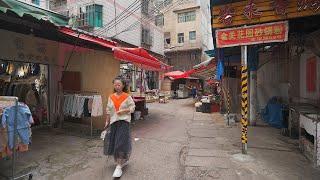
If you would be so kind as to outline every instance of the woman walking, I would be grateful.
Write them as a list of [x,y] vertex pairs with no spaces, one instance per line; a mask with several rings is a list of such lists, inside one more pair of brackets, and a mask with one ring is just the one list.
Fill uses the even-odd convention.
[[127,86],[125,80],[120,77],[116,77],[113,82],[114,86],[114,93],[108,98],[107,111],[107,116],[106,120],[105,127],[111,126],[109,137],[105,137],[105,141],[109,141],[107,146],[105,146],[105,155],[113,155],[116,163],[116,167],[112,177],[116,178],[121,177],[122,173],[122,168],[129,163],[128,162],[130,156],[131,150],[131,140],[130,129],[131,113],[133,113],[135,109],[135,104],[131,96],[127,95]]

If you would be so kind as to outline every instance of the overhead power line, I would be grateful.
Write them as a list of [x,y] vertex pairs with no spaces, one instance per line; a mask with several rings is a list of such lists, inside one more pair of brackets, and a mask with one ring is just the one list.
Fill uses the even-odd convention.
[[141,8],[142,4],[138,2],[140,1],[139,0],[136,2],[135,0],[135,4],[129,8],[126,8],[121,14],[121,16],[119,15],[107,24],[102,27],[102,28],[97,31],[97,34],[100,35],[106,31],[107,31],[120,23],[129,17]]
[[[111,38],[128,31],[133,29],[137,27],[136,26],[140,24],[140,22],[147,21],[154,21],[157,15],[153,16],[151,18],[147,18],[145,17],[140,20],[138,20],[132,24],[127,28],[116,34],[111,37]],[[165,14],[167,12],[171,10],[184,1],[185,0],[181,0],[177,1],[173,3],[168,7],[169,6],[165,7],[168,9],[166,9],[162,12],[161,13],[161,14]],[[159,10],[160,9],[154,9],[153,13]],[[163,5],[165,2],[162,3],[162,4]]]

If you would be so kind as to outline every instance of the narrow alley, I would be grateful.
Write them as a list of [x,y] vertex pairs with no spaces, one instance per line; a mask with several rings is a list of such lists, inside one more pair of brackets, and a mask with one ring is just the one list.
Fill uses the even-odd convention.
[[231,0],[80,0],[0,0],[0,179],[57,180],[101,180],[117,178],[128,180],[207,180],[211,179],[232,180],[320,180],[320,0]]
[[[133,150],[129,164],[124,170],[124,176],[120,179],[137,180],[164,179],[177,180],[184,179],[188,180],[207,179],[260,179],[269,179],[276,180],[297,179],[312,180],[319,179],[320,172],[312,167],[310,162],[298,151],[298,143],[280,135],[279,130],[263,125],[249,128],[249,144],[248,157],[241,157],[240,137],[240,127],[236,125],[227,128],[221,115],[200,113],[194,111],[193,100],[187,99],[183,100],[173,100],[167,104],[152,103],[148,105],[151,114],[143,120],[139,120],[132,125]],[[30,151],[23,155],[18,157],[18,169],[33,170],[34,179],[56,179],[79,180],[96,179],[94,180],[112,179],[112,174],[115,166],[112,158],[106,158],[103,154],[103,141],[99,139],[92,140],[68,135],[60,132],[37,130],[35,134],[42,133],[39,139],[34,139]]]

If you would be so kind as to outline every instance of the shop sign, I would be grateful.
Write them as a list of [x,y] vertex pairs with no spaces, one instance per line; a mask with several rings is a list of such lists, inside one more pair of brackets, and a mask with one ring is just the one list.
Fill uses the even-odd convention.
[[281,21],[297,18],[318,15],[320,14],[320,0],[250,0],[246,1],[242,1],[233,3],[229,3],[224,5],[212,6],[212,18],[213,16],[212,25],[213,28],[224,28],[229,27],[270,22]]
[[282,22],[270,23],[251,26],[247,26],[243,27],[235,28],[222,29],[216,30],[216,43],[218,48],[231,47],[235,46],[248,45],[267,43],[276,42],[283,42],[288,41],[288,24],[287,20]]

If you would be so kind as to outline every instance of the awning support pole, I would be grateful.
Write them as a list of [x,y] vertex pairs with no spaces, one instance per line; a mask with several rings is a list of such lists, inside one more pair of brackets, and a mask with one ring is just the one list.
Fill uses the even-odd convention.
[[248,117],[248,105],[249,107],[248,100],[248,78],[247,59],[247,46],[242,46],[241,49],[242,62],[241,77],[241,96],[242,94],[241,101],[241,117],[242,133],[241,137],[242,147],[242,154],[247,154],[247,145]]

